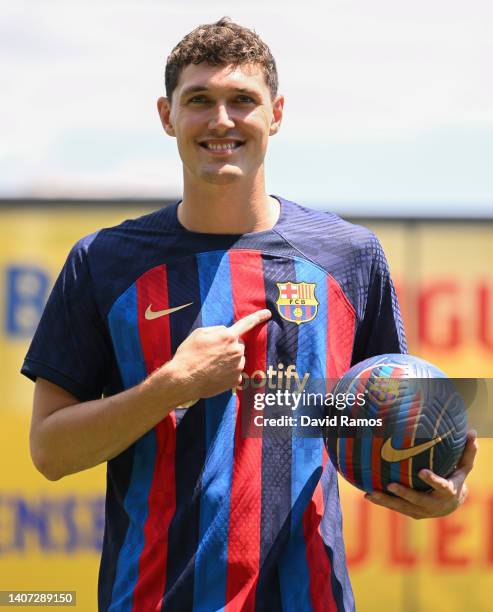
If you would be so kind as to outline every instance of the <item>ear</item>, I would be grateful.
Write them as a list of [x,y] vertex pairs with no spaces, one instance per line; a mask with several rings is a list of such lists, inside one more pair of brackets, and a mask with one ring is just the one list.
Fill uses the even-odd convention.
[[279,131],[281,124],[283,115],[284,99],[283,95],[278,95],[274,101],[273,106],[273,113],[271,125],[269,135],[274,135]]
[[171,115],[171,104],[168,98],[160,97],[157,102],[157,107],[161,122],[166,133],[171,136],[175,136],[174,128],[173,128],[170,117]]

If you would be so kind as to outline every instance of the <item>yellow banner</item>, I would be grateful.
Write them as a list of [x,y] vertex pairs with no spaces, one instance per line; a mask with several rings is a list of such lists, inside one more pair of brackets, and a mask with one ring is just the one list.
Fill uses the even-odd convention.
[[[2,283],[0,350],[1,361],[0,384],[4,406],[1,433],[2,475],[0,485],[0,590],[76,590],[80,610],[95,610],[98,561],[104,523],[104,466],[50,484],[36,472],[29,458],[29,424],[33,385],[17,373],[49,291],[73,243],[83,235],[148,211],[90,207],[83,209],[5,209],[0,211],[0,263]],[[446,519],[415,522],[367,503],[360,492],[341,480],[345,533],[350,571],[359,610],[417,611],[422,610],[489,610],[493,581],[493,447],[490,440],[482,440],[477,466],[470,478],[471,494],[466,506]],[[370,225],[382,241],[397,285],[411,352],[435,363],[452,377],[493,377],[493,223],[422,222],[378,222]]]

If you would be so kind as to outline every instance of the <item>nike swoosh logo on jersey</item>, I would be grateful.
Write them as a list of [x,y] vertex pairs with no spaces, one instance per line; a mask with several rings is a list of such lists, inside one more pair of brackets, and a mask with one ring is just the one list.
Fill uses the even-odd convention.
[[383,445],[381,449],[381,458],[388,462],[394,462],[403,461],[428,450],[440,442],[452,432],[448,431],[444,436],[439,436],[428,441],[412,447],[397,449],[392,446],[392,439],[388,438]]
[[179,306],[158,311],[152,311],[152,304],[149,304],[145,312],[145,320],[153,320],[180,310],[189,306],[193,304],[192,302]]

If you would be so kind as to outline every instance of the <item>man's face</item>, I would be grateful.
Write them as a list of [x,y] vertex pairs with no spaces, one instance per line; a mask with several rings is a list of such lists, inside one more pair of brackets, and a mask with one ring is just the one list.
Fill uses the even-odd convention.
[[263,165],[269,136],[278,132],[282,116],[283,97],[279,96],[273,101],[261,67],[255,64],[232,66],[211,66],[206,63],[184,67],[172,96],[171,107],[164,97],[157,102],[163,126],[168,134],[176,137],[179,151],[186,173],[194,179],[219,184],[226,184],[248,176],[255,177]]

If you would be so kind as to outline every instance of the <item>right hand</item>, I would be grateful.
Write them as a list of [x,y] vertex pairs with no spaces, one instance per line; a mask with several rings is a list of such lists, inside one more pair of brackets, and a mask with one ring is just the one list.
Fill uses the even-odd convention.
[[230,327],[216,326],[195,329],[178,348],[172,360],[173,368],[178,380],[182,381],[187,390],[186,394],[190,399],[211,397],[241,384],[241,377],[245,364],[245,346],[241,338],[245,334],[257,326],[267,321],[271,316],[271,312],[265,308],[248,315],[237,321]]

